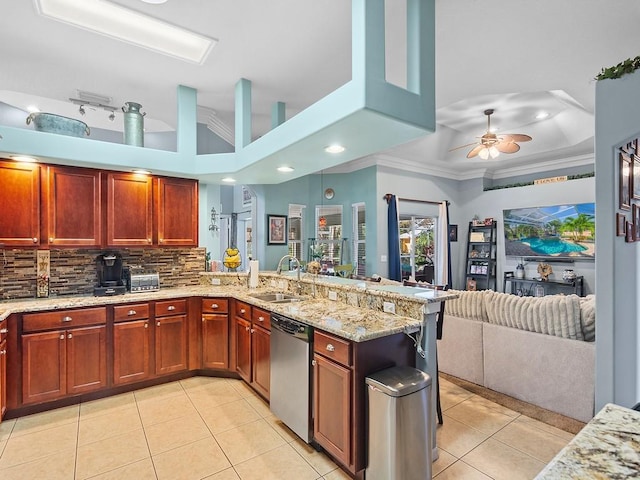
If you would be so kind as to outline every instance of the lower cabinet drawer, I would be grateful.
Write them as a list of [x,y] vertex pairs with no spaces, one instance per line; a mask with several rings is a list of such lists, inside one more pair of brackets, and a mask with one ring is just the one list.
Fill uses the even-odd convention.
[[114,322],[119,322],[133,320],[145,319],[149,318],[149,303],[143,303],[141,304],[132,304],[116,306],[114,308]]
[[71,310],[62,310],[58,311],[23,315],[23,332],[27,333],[30,332],[63,328],[64,329],[80,326],[95,325],[106,324],[106,307],[98,307],[94,308]]
[[315,330],[314,333],[314,352],[315,352],[348,367],[352,365],[351,343],[349,341]]
[[164,316],[186,314],[186,300],[182,299],[183,300],[173,300],[156,302],[155,309],[155,316],[158,317]]
[[202,300],[202,313],[228,313],[228,299],[216,298],[206,298]]

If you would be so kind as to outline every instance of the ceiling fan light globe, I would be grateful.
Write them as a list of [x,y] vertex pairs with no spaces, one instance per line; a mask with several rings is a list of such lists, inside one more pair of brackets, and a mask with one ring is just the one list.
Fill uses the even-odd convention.
[[500,153],[498,149],[497,149],[495,145],[492,145],[488,150],[488,152],[492,159],[497,157]]
[[489,157],[489,149],[485,147],[478,152],[478,156],[483,160],[487,160]]

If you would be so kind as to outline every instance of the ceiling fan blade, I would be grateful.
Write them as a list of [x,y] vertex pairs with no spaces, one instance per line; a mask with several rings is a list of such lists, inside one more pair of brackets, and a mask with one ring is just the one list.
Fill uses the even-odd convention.
[[500,137],[505,141],[524,142],[531,141],[532,137],[528,135],[522,134],[501,134]]
[[515,153],[519,151],[520,147],[517,143],[510,141],[505,142],[503,141],[504,142],[499,142],[495,144],[495,146],[500,152],[509,154],[510,153]]
[[472,158],[478,155],[479,152],[484,148],[486,148],[482,145],[478,145],[472,149],[467,155],[466,157],[468,158]]
[[473,142],[468,144],[456,147],[453,148],[448,151],[451,152],[460,149],[468,147],[476,144],[478,142]]

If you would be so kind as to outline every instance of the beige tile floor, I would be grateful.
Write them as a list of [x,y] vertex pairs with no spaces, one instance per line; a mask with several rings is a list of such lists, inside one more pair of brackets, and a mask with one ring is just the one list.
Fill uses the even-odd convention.
[[[340,480],[348,478],[332,461],[300,440],[269,412],[268,405],[240,380],[195,377],[185,380],[0,423],[0,480],[156,479],[265,480]],[[475,395],[443,379],[441,391],[445,422],[438,430],[440,457],[434,464],[434,476],[438,479],[531,479],[571,439],[572,435],[526,417]]]

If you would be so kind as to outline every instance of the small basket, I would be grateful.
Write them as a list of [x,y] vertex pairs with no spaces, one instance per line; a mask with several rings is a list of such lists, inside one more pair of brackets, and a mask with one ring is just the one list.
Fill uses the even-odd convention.
[[35,129],[39,131],[77,137],[82,137],[90,135],[90,128],[82,121],[49,113],[35,112],[29,115],[26,120],[27,125],[33,122]]

